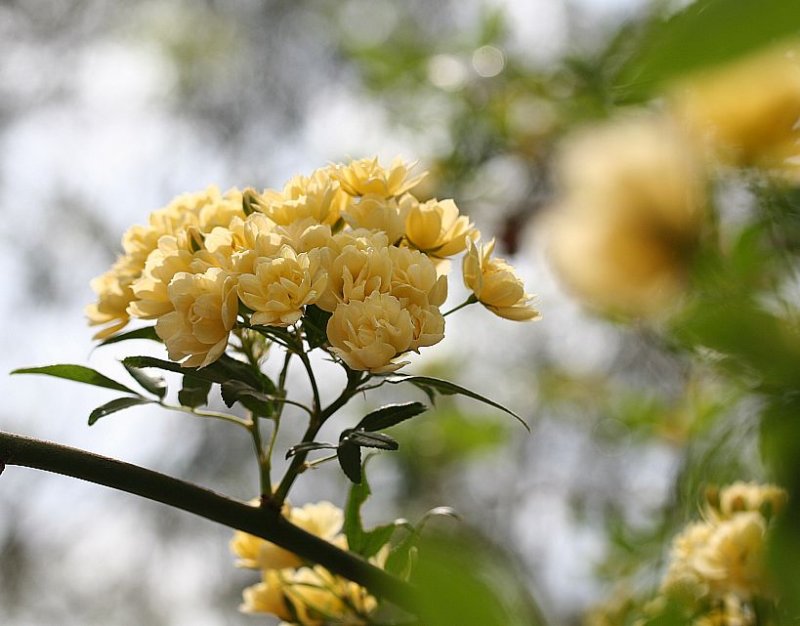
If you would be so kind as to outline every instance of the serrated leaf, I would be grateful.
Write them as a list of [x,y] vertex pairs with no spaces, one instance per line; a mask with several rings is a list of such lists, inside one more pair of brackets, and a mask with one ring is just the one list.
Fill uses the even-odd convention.
[[337,448],[337,459],[345,475],[354,483],[358,484],[362,483],[361,450],[359,446],[343,441]]
[[88,423],[91,426],[101,418],[110,414],[135,406],[150,403],[154,401],[141,397],[122,397],[111,401],[93,410],[89,416]]
[[362,447],[366,447],[377,448],[387,450],[396,450],[399,446],[398,442],[391,437],[382,433],[370,432],[359,430],[353,430],[349,431],[344,431],[347,433],[343,439],[355,445]]
[[323,345],[327,342],[327,325],[332,313],[325,311],[314,305],[309,305],[306,308],[303,318],[303,327],[308,344],[312,350]]
[[376,410],[365,416],[355,428],[367,431],[373,431],[382,430],[394,426],[427,410],[427,406],[419,402],[411,402],[407,403],[387,405]]
[[164,379],[160,377],[152,377],[148,375],[140,369],[122,363],[128,372],[146,391],[163,399],[167,391],[167,385]]
[[518,421],[530,432],[530,429],[526,422],[517,414],[504,406],[477,393],[449,381],[425,376],[406,376],[399,379],[388,379],[387,382],[391,384],[398,384],[406,382],[410,383],[424,390],[427,388],[432,389],[441,394],[446,395],[462,395],[481,402],[498,409],[513,417]]
[[155,327],[151,326],[129,331],[114,335],[105,339],[98,344],[98,347],[104,346],[132,339],[145,339],[160,342],[162,341],[155,331]]
[[46,366],[14,369],[10,374],[41,374],[74,381],[123,392],[127,392],[135,395],[139,395],[137,392],[111,379],[91,368],[79,365],[71,364],[58,364]]
[[337,449],[337,445],[329,443],[317,442],[303,442],[288,449],[284,458],[288,459],[299,453],[323,449]]
[[182,387],[178,394],[179,403],[183,406],[194,408],[207,404],[209,392],[213,383],[190,376],[184,375],[183,380]]

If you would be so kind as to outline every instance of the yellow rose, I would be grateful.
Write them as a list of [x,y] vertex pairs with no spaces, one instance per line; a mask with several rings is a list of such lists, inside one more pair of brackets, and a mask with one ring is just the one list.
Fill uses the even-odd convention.
[[423,306],[412,304],[408,308],[414,328],[413,339],[410,345],[410,349],[417,351],[422,347],[432,346],[441,341],[444,337],[445,319],[437,306],[431,305]]
[[156,333],[165,342],[170,358],[175,361],[185,360],[183,365],[189,367],[205,367],[220,357],[226,348],[230,331],[235,327],[238,310],[238,302],[235,279],[227,272],[219,268],[212,268],[201,274],[177,273],[169,284],[168,293],[175,310],[160,317],[155,325]]
[[364,588],[341,577],[335,576],[321,566],[299,568],[284,581],[284,590],[285,596],[295,610],[298,624],[305,626],[324,626],[328,624],[346,624],[350,626],[365,626],[370,623],[367,618],[368,614],[376,608],[377,602]]
[[292,612],[286,602],[284,582],[282,573],[277,570],[265,570],[262,574],[262,583],[246,588],[243,593],[243,602],[239,610],[246,613],[266,613],[274,615],[283,620],[293,620]]
[[463,274],[465,285],[471,290],[478,301],[498,316],[515,321],[537,320],[541,315],[531,304],[533,296],[525,292],[523,283],[517,275],[513,267],[502,259],[491,257],[495,243],[493,238],[485,247],[479,247],[472,239],[467,239],[467,252],[463,261]]
[[182,240],[173,236],[166,235],[159,238],[158,247],[148,256],[143,273],[132,285],[133,293],[136,299],[130,304],[129,311],[131,315],[144,319],[154,319],[175,309],[169,297],[168,286],[173,277],[180,272],[195,273],[192,269],[192,263],[194,256],[184,236]]
[[328,171],[321,169],[315,171],[310,177],[296,176],[285,185],[282,191],[266,190],[259,196],[255,196],[255,203],[258,209],[279,225],[287,225],[300,220],[310,218],[317,223],[332,225],[339,219],[342,207],[347,198],[340,188],[338,181],[330,176]]
[[460,216],[458,208],[452,200],[431,200],[424,203],[420,203],[410,196],[405,196],[410,205],[405,218],[405,229],[408,242],[414,247],[432,256],[444,258],[458,254],[466,249],[466,239],[475,235],[474,226],[466,216]]
[[372,293],[387,293],[391,290],[392,262],[387,248],[359,247],[355,245],[346,245],[330,262],[328,269],[328,281],[327,288],[317,302],[318,306],[325,311],[333,312],[338,304],[356,300],[363,301]]
[[405,364],[394,362],[395,358],[409,350],[414,339],[414,325],[408,310],[404,308],[397,298],[388,294],[374,292],[363,301],[352,301],[340,304],[336,307],[327,325],[327,335],[333,350],[350,368],[378,373],[395,371]]
[[261,325],[289,326],[299,320],[306,305],[315,303],[326,287],[327,275],[321,270],[319,253],[315,251],[297,254],[289,245],[283,245],[276,258],[260,258],[255,261],[253,274],[244,274],[239,277],[238,286],[239,296],[244,304],[254,311],[251,317],[251,323]]
[[549,251],[552,262],[566,285],[590,304],[599,308],[634,315],[656,315],[668,309],[682,293],[705,213],[705,178],[696,154],[676,127],[662,118],[636,117],[617,121],[585,131],[566,143],[559,166],[562,193],[549,224]]
[[784,506],[788,497],[786,491],[779,487],[769,484],[764,485],[753,482],[748,483],[742,482],[736,482],[720,491],[718,512],[724,517],[730,517],[741,511],[756,511],[770,515],[778,513]]
[[446,301],[448,289],[447,277],[438,275],[434,262],[425,254],[417,250],[392,246],[387,249],[392,268],[390,293],[403,301],[423,306],[431,305],[440,306]]
[[404,218],[401,205],[394,199],[375,194],[368,194],[348,204],[342,215],[346,222],[354,229],[362,228],[374,231],[381,231],[386,233],[389,243],[397,243],[403,236],[405,231]]
[[130,318],[128,308],[134,296],[131,286],[140,272],[138,266],[131,267],[131,259],[127,256],[121,256],[107,272],[93,279],[90,284],[93,290],[98,297],[96,302],[87,306],[85,312],[91,326],[108,325],[93,336],[94,339],[102,339],[111,335],[126,326]]
[[[301,566],[303,562],[297,555],[259,537],[240,531],[236,531],[230,543],[231,550],[238,558],[236,566],[266,570],[276,570]],[[285,506],[283,514],[290,522],[308,532],[329,542],[341,545],[340,532],[343,526],[344,516],[343,511],[328,501],[324,501],[317,503],[310,503],[300,507]]]
[[343,190],[351,196],[363,196],[372,194],[385,198],[400,196],[414,187],[425,177],[425,173],[410,179],[408,178],[410,171],[415,164],[404,163],[399,157],[395,158],[388,169],[383,168],[376,157],[371,159],[352,160],[348,165],[336,168],[335,172]]
[[800,118],[800,44],[794,41],[779,44],[694,75],[676,84],[670,94],[674,110],[679,118],[699,141],[706,144],[713,156],[738,165],[786,166],[785,159],[800,154],[797,143],[800,136],[797,123]]

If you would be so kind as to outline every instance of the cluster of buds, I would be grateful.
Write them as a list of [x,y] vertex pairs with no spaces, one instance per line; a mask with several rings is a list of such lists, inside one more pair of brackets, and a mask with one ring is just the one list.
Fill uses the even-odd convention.
[[491,256],[492,244],[478,248],[479,232],[452,200],[418,200],[411,192],[423,176],[410,177],[410,166],[397,159],[386,169],[374,158],[320,168],[308,176],[295,176],[280,190],[220,192],[214,188],[178,197],[166,207],[151,214],[148,225],[132,227],[122,240],[125,252],[108,272],[92,282],[99,300],[86,310],[92,324],[105,326],[96,337],[107,337],[124,327],[131,317],[156,321],[155,331],[166,345],[171,359],[191,367],[207,367],[225,352],[231,331],[252,326],[285,328],[299,323],[312,306],[324,324],[326,350],[354,370],[385,374],[404,366],[403,355],[438,343],[444,336],[445,319],[440,309],[446,299],[448,259],[464,252],[464,281],[473,294],[469,301],[480,302],[499,316],[519,321],[539,317],[512,266]]

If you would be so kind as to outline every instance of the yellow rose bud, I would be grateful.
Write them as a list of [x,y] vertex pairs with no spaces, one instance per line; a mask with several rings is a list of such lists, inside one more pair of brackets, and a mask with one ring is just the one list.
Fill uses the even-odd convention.
[[315,251],[297,254],[289,245],[283,245],[275,258],[260,258],[256,260],[253,274],[244,274],[239,277],[238,286],[239,296],[244,304],[254,311],[250,323],[262,325],[288,326],[298,321],[302,315],[304,306],[315,303],[326,287],[327,275],[321,270],[319,253]]
[[432,256],[444,258],[458,254],[466,249],[466,239],[476,234],[473,225],[466,216],[459,216],[459,210],[452,200],[431,200],[422,204],[409,195],[404,197],[410,205],[407,210],[405,225],[406,237],[412,246]]
[[408,310],[404,308],[396,297],[378,292],[372,294],[363,301],[351,301],[337,306],[327,324],[327,335],[333,350],[351,369],[381,373],[395,371],[405,364],[392,361],[398,356],[409,350],[414,339],[414,325]]
[[463,274],[465,285],[471,290],[478,301],[498,316],[515,321],[537,320],[541,315],[531,304],[533,296],[525,292],[523,284],[512,266],[500,258],[491,258],[495,243],[493,239],[484,247],[479,247],[472,239],[467,239],[467,252],[463,261]]
[[188,367],[205,367],[220,357],[226,349],[229,334],[235,325],[238,311],[238,302],[235,279],[221,268],[212,268],[201,274],[177,273],[169,285],[168,293],[175,310],[159,318],[155,328],[158,335],[166,344],[170,359],[177,361],[185,360],[183,364]]
[[345,166],[339,166],[335,171],[342,188],[346,193],[352,196],[363,196],[373,194],[384,198],[397,197],[413,188],[425,177],[426,173],[409,179],[409,174],[414,165],[405,163],[399,158],[395,158],[388,169],[383,168],[376,157],[371,159],[354,160]]

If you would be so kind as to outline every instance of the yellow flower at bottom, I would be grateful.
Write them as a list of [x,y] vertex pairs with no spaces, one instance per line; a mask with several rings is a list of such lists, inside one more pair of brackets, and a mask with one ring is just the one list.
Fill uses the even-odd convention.
[[526,293],[522,282],[511,265],[499,258],[491,258],[495,243],[493,239],[484,247],[479,247],[472,239],[467,239],[467,252],[463,261],[463,275],[465,284],[483,305],[498,316],[515,321],[537,320],[541,315],[531,304],[533,296]]
[[410,314],[396,297],[386,294],[375,292],[363,300],[340,304],[336,307],[327,325],[327,335],[333,350],[351,369],[381,373],[394,371],[406,364],[394,362],[395,357],[409,350],[414,339],[415,329]]
[[226,349],[229,335],[236,323],[238,304],[235,279],[221,268],[212,268],[201,274],[177,273],[169,284],[168,293],[175,310],[159,318],[156,324],[156,333],[165,342],[170,358],[175,361],[185,360],[183,365],[189,367],[205,367],[220,357]]

